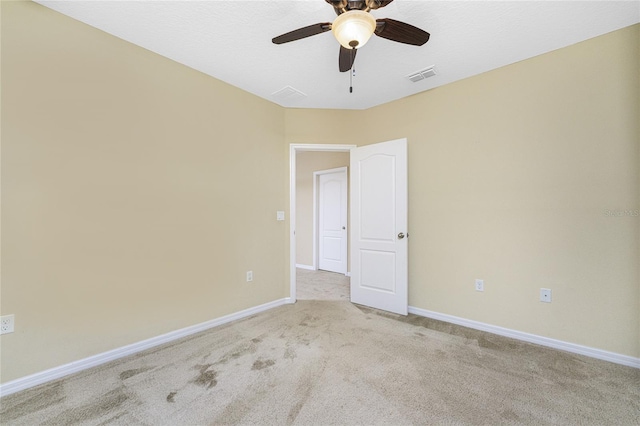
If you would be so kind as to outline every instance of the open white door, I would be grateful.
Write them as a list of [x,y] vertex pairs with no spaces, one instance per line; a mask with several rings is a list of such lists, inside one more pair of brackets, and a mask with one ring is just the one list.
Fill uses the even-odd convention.
[[351,149],[350,161],[351,175],[351,302],[404,315],[408,313],[408,266],[407,173],[407,142],[405,138],[393,141],[375,144]]

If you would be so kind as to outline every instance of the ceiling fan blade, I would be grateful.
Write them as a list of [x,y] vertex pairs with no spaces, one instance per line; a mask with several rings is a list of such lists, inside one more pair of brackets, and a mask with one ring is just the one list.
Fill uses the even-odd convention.
[[340,45],[339,62],[339,68],[340,72],[345,72],[349,71],[352,67],[355,60],[357,49],[348,49]]
[[297,40],[318,34],[331,30],[331,23],[318,23],[306,27],[300,28],[273,38],[272,41],[275,44],[281,44]]
[[430,34],[421,29],[406,23],[386,18],[376,20],[377,24],[375,34],[381,37],[394,41],[406,44],[420,46],[425,44],[429,40]]

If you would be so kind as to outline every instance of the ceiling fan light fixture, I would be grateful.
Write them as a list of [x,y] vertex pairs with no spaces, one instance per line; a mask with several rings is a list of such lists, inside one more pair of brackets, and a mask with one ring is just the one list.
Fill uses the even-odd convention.
[[335,37],[342,46],[348,49],[359,48],[366,44],[376,29],[376,20],[370,13],[358,10],[351,10],[338,16],[334,21],[332,25],[332,31]]

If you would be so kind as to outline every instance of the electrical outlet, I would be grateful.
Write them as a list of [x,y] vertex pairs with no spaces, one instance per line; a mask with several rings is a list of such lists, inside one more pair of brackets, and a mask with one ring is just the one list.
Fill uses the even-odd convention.
[[253,281],[253,272],[251,271],[247,271],[246,274],[246,281],[249,282]]
[[0,319],[0,334],[14,333],[14,316],[12,313],[11,315],[1,316]]
[[542,302],[551,303],[551,289],[541,288],[540,291],[540,301]]
[[483,292],[484,290],[484,281],[481,279],[476,279],[475,282],[475,290],[478,291]]

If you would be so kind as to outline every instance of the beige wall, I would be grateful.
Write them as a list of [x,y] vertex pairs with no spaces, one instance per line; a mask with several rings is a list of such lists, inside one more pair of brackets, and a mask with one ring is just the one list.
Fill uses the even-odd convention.
[[[410,305],[420,308],[633,356],[640,357],[640,218],[636,216],[610,217],[605,210],[640,210],[640,32],[640,24],[598,38],[382,106],[358,113],[357,119],[332,111],[286,110],[287,141],[331,141],[332,128],[338,142],[358,140],[362,144],[407,137],[409,146]],[[538,301],[540,287],[552,288],[554,301],[549,305]],[[474,291],[474,278],[485,279],[485,293]]]
[[[276,222],[276,211],[287,209],[288,156],[281,149],[284,143],[284,110],[273,104],[31,2],[2,2],[2,314],[15,314],[16,333],[1,336],[2,382],[288,296],[285,256],[288,222]],[[245,270],[254,271],[254,282],[245,283]]]
[[[366,111],[287,110],[32,3],[1,2],[2,20],[2,264],[1,313],[16,315],[16,332],[0,337],[2,382],[287,296],[288,292],[288,223],[275,221],[275,211],[287,209],[288,143],[352,143],[360,145],[404,137],[409,139],[410,305],[640,358],[640,218],[606,216],[605,210],[640,210],[640,25]],[[553,289],[553,304],[537,302],[539,287]],[[474,278],[485,278],[485,293],[473,291]],[[247,269],[255,271],[252,285],[244,281]]]
[[296,263],[308,266],[314,265],[313,258],[313,172],[349,166],[349,153],[343,152],[322,152],[304,151],[297,153],[296,158]]

